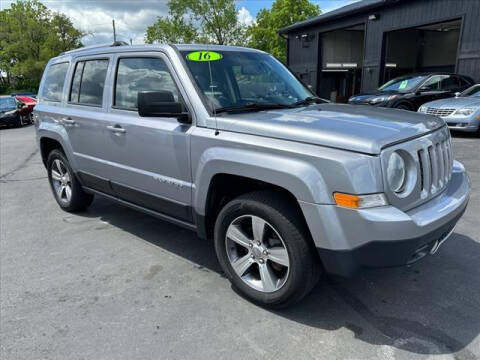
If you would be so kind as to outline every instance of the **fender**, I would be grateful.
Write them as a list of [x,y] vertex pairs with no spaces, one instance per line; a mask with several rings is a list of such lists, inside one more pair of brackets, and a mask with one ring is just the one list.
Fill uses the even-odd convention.
[[[40,142],[42,138],[49,138],[55,140],[60,143],[72,169],[76,172],[78,168],[73,155],[73,150],[66,131],[64,127],[56,122],[52,118],[50,121],[46,121],[42,120],[39,124],[37,131],[37,143],[40,148]],[[42,118],[45,119],[48,115],[43,113]]]
[[211,181],[216,174],[228,174],[241,176],[259,180],[284,188],[293,194],[297,200],[320,204],[331,204],[331,198],[323,177],[317,169],[306,161],[268,153],[261,153],[250,150],[221,147],[213,147],[205,151],[200,157],[194,177],[193,203],[195,211],[200,215],[205,215],[205,206]]

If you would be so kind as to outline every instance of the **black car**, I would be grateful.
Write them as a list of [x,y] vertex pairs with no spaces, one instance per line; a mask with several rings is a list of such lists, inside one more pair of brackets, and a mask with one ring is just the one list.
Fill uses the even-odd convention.
[[0,125],[6,125],[19,127],[24,125],[27,123],[22,115],[21,117],[20,111],[24,105],[23,103],[10,96],[6,96],[4,97],[0,97]]
[[456,92],[461,92],[475,83],[470,77],[448,73],[420,73],[403,76],[393,79],[384,84],[375,93],[359,94],[354,96],[349,99],[349,104],[359,104],[386,107],[417,111],[420,106],[425,103],[431,101],[454,96]]

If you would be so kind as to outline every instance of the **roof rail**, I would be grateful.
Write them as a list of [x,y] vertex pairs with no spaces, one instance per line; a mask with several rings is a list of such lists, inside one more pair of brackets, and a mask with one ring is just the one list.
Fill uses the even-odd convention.
[[79,48],[63,52],[58,56],[75,53],[80,51],[89,50],[106,47],[126,46],[130,44],[124,41],[116,41],[112,43],[106,43],[93,45]]

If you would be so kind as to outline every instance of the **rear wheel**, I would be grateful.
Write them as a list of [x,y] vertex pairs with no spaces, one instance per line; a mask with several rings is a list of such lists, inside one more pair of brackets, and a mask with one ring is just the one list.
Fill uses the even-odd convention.
[[238,197],[227,204],[221,211],[217,219],[215,229],[215,247],[218,259],[222,267],[235,289],[248,299],[261,305],[277,308],[288,306],[302,299],[313,288],[319,277],[320,268],[319,259],[303,220],[296,210],[288,200],[272,192],[255,192]]
[[52,191],[59,206],[64,210],[70,212],[74,212],[84,210],[92,203],[94,197],[90,194],[85,193],[72,170],[64,154],[60,150],[56,149],[50,152],[47,162],[48,176]]

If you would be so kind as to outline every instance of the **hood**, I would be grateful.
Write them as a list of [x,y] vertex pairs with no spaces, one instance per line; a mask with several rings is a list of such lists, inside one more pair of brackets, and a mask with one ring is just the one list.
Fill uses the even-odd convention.
[[378,91],[370,93],[364,93],[352,96],[349,100],[350,103],[367,103],[372,99],[376,97],[383,96],[393,95],[398,94],[403,94],[397,91],[382,91],[378,90]]
[[408,139],[422,135],[445,125],[444,121],[437,117],[397,109],[379,108],[367,106],[336,104],[310,105],[302,108],[275,110],[237,114],[224,114],[216,116],[219,129],[282,139],[319,145],[369,154],[379,154],[382,149],[390,144],[404,141]]
[[473,97],[466,97],[450,98],[439,100],[433,101],[425,104],[425,106],[439,109],[443,108],[448,109],[458,109],[466,107],[480,107],[480,97],[476,97],[472,96]]

